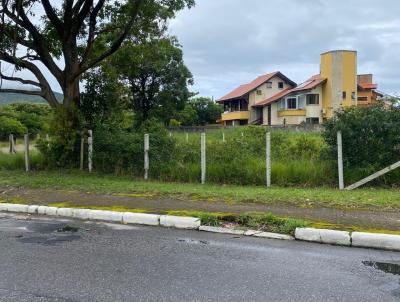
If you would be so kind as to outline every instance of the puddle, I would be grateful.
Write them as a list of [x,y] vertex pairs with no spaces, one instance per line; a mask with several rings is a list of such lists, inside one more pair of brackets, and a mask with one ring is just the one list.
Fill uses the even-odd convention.
[[70,232],[74,233],[78,231],[80,229],[77,227],[75,227],[67,225],[63,227],[57,229],[57,232]]
[[400,275],[400,262],[388,263],[390,262],[384,262],[366,261],[361,262],[366,266],[371,267],[372,267],[375,269],[394,275]]

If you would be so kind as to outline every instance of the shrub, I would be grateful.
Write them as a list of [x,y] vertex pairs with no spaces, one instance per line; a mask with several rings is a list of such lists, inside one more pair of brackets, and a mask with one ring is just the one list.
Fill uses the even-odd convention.
[[103,172],[119,174],[124,173],[130,173],[136,175],[143,175],[144,155],[143,156],[144,144],[144,134],[148,132],[150,145],[149,157],[151,158],[150,175],[155,178],[159,178],[162,171],[164,171],[164,166],[170,164],[172,155],[175,153],[175,146],[174,142],[169,136],[164,127],[160,124],[152,120],[143,124],[143,126],[135,131],[129,131],[121,129],[97,129],[94,133],[94,152],[93,157],[95,170]]
[[21,136],[25,133],[27,132],[27,128],[19,121],[16,119],[9,117],[4,116],[0,116],[0,139],[7,139],[9,136],[9,134],[13,134],[16,136]]
[[353,107],[337,112],[335,117],[325,123],[323,136],[329,147],[330,154],[332,159],[336,159],[337,145],[337,131],[342,131],[343,141],[343,157],[346,170],[347,179],[355,180],[368,175],[378,170],[396,162],[400,159],[400,110],[396,108],[386,109],[381,103],[375,106],[366,108],[358,107]]

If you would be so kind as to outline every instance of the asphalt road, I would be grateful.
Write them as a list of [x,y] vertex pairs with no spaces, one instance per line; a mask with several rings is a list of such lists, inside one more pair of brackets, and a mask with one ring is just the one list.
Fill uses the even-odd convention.
[[0,219],[0,301],[52,301],[244,301],[380,301],[400,301],[400,253],[313,244],[242,237],[171,229],[88,223],[75,221],[30,218],[2,215]]

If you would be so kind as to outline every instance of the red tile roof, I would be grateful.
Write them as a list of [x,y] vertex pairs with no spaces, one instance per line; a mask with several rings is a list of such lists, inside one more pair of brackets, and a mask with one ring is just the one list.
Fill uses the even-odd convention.
[[240,98],[259,87],[261,85],[268,81],[274,77],[277,76],[281,78],[292,85],[292,86],[296,86],[296,83],[292,81],[281,73],[282,72],[276,71],[278,72],[275,72],[260,76],[251,82],[240,86],[228,94],[219,99],[218,102],[222,102],[233,99]]
[[323,78],[321,78],[320,74],[318,74],[311,77],[305,82],[293,89],[293,92],[300,91],[310,90],[315,88],[321,84],[325,83],[327,79]]
[[378,85],[377,84],[369,83],[362,83],[362,82],[357,85],[362,89],[368,90],[371,89],[377,89]]
[[291,93],[293,89],[292,88],[288,88],[284,90],[283,90],[271,97],[254,105],[254,107],[262,107],[268,104],[278,100],[287,95]]
[[268,104],[276,101],[292,93],[301,91],[305,91],[313,89],[322,84],[326,82],[326,79],[322,78],[319,74],[315,75],[310,78],[305,82],[294,88],[290,88],[286,89],[271,97],[265,100],[260,102],[255,105],[257,107],[264,106]]

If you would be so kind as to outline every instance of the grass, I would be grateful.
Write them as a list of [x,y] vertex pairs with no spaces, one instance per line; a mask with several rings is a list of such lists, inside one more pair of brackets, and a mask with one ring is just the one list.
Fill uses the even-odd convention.
[[394,210],[400,209],[400,190],[394,189],[378,189],[368,188],[351,191],[341,191],[327,187],[315,188],[289,188],[275,187],[267,188],[260,186],[207,185],[150,181],[146,182],[142,180],[124,176],[116,176],[92,174],[77,171],[61,172],[54,171],[25,173],[20,171],[0,171],[0,186],[22,186],[28,188],[34,188],[68,190],[77,190],[89,193],[128,194],[155,197],[159,196],[176,199],[180,199],[216,201],[223,201],[227,203],[250,203],[273,204],[282,204],[300,207],[326,207],[346,209],[361,209]]
[[[23,152],[19,152],[15,154],[4,153],[0,151],[0,170],[24,170],[25,168],[24,154]],[[37,151],[33,150],[31,151],[30,152],[30,165],[32,169],[40,169],[44,166],[44,162],[45,160],[42,154]]]

